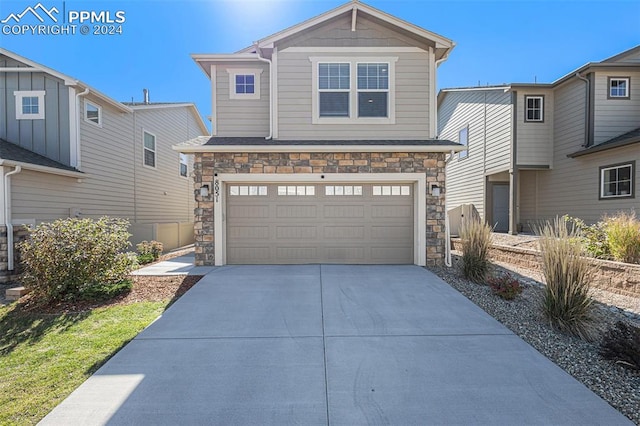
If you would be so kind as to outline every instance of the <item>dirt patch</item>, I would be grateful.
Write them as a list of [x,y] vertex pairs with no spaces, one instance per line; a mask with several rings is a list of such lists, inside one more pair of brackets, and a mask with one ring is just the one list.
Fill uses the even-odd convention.
[[62,302],[47,305],[43,305],[34,297],[27,295],[20,299],[20,309],[24,311],[52,314],[85,312],[96,308],[130,304],[149,301],[154,302],[169,300],[171,304],[185,293],[200,280],[203,276],[187,275],[176,275],[172,276],[130,276],[134,283],[131,291],[106,301],[84,301]]

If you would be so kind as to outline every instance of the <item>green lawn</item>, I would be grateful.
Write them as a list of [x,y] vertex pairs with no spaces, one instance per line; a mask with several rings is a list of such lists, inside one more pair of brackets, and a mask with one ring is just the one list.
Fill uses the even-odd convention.
[[35,424],[49,412],[103,364],[110,357],[162,313],[169,301],[161,302],[147,302],[101,308],[78,314],[39,314],[21,312],[16,303],[0,309],[0,424]]

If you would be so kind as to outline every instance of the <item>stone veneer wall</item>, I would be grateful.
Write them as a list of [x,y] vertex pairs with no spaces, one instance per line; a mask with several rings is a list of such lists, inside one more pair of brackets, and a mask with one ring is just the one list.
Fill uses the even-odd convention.
[[[214,265],[214,173],[239,173],[262,174],[295,173],[425,173],[427,181],[426,209],[427,213],[426,224],[427,266],[442,265],[444,260],[445,226],[445,173],[445,153],[365,153],[196,153],[194,162],[195,196],[196,201],[195,216],[195,249],[196,265]],[[437,184],[441,189],[441,195],[435,197],[430,194],[429,188],[431,184]],[[209,185],[210,193],[207,197],[202,197],[199,190],[204,184]]]
[[[626,296],[636,297],[640,297],[640,265],[589,258],[592,268],[593,274],[591,284],[595,287]],[[510,246],[492,245],[489,251],[490,258],[496,261],[502,262],[537,271],[542,271],[542,265],[539,251]],[[452,238],[452,249],[459,251],[461,250],[461,240],[458,238]]]
[[[19,252],[16,246],[14,250],[14,264],[15,268],[12,272],[8,270],[8,254],[7,229],[5,225],[0,225],[0,283],[5,283],[16,280],[21,273]],[[28,235],[28,229],[23,226],[14,225],[14,247],[19,242],[24,240]]]

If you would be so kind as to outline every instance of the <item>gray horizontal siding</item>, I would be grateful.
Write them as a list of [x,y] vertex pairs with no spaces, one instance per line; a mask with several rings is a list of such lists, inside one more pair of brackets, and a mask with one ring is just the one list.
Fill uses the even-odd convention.
[[[528,91],[518,90],[517,95],[517,165],[529,165],[552,166],[554,106],[553,92],[549,90],[536,90]],[[544,96],[543,112],[543,122],[529,122],[525,121],[525,97],[529,95],[540,95]]]
[[[594,143],[598,144],[640,127],[640,72],[630,72],[627,70],[617,70],[606,72],[599,72],[595,73],[594,114]],[[608,77],[630,77],[630,99],[608,99]]]

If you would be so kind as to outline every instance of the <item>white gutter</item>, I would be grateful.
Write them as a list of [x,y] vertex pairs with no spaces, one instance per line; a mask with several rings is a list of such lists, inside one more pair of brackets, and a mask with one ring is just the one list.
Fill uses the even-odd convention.
[[273,114],[273,101],[274,97],[273,84],[273,72],[272,61],[261,56],[260,48],[256,42],[255,47],[256,51],[257,59],[261,61],[269,64],[269,135],[264,139],[271,140],[273,136],[273,123],[274,119]]
[[81,144],[80,123],[81,119],[78,115],[80,111],[80,97],[87,95],[91,91],[88,87],[82,92],[76,94],[76,129],[75,136],[76,164],[72,165],[79,170],[81,167]]
[[39,165],[17,161],[12,160],[0,159],[0,166],[19,167],[26,170],[30,170],[38,172],[47,173],[62,176],[70,177],[79,179],[84,179],[90,177],[88,174],[76,171],[61,169],[53,167]]
[[588,79],[583,76],[578,72],[576,72],[575,76],[586,83],[586,92],[585,99],[586,97],[585,112],[585,138],[583,146],[585,148],[589,147],[590,137],[589,139],[590,119],[590,83]]
[[[445,203],[445,240],[446,238],[445,245],[445,265],[448,267],[452,267],[451,254],[451,244],[450,229],[449,218],[447,213],[446,202]],[[455,152],[451,150],[449,158],[445,162],[445,167],[444,171],[445,175],[445,183],[446,181],[446,167],[448,163],[452,160]],[[445,196],[446,198],[446,191]]]
[[21,166],[16,166],[14,170],[4,175],[4,193],[5,197],[4,202],[6,231],[7,233],[7,245],[8,267],[7,269],[11,271],[15,269],[14,260],[14,240],[12,219],[11,198],[11,193],[10,176],[16,174],[20,173],[22,169]]

